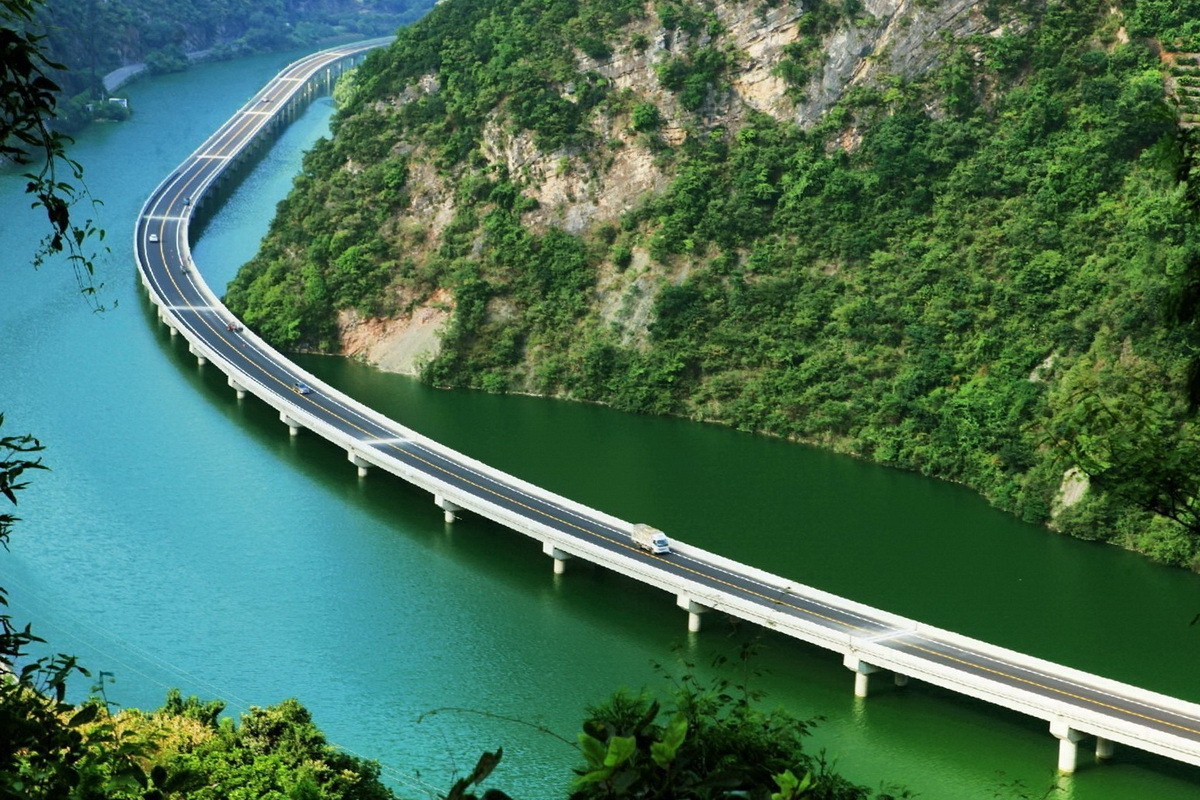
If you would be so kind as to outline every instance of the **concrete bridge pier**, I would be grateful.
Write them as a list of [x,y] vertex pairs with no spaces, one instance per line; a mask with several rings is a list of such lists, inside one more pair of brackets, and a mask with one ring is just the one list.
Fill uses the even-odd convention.
[[1050,731],[1052,735],[1059,739],[1058,772],[1069,774],[1075,772],[1078,762],[1078,744],[1086,735],[1080,731],[1072,728],[1063,721],[1052,721],[1050,725]]
[[560,575],[564,574],[566,567],[566,562],[571,556],[563,551],[558,549],[552,543],[546,542],[543,545],[543,552],[553,559],[553,571],[555,575]]
[[450,524],[456,520],[456,512],[462,511],[463,509],[440,495],[435,495],[435,504],[444,511],[444,519],[445,523]]
[[290,436],[294,437],[298,435],[300,431],[303,427],[301,423],[292,418],[285,412],[280,412],[280,418],[281,422],[288,426]]
[[711,608],[702,604],[695,602],[685,595],[677,595],[677,606],[688,612],[688,629],[689,633],[697,633],[702,629],[701,614],[711,610]]
[[195,345],[189,345],[189,352],[196,357],[198,365],[202,367],[207,363],[207,358],[196,349]]
[[244,399],[246,395],[246,390],[233,376],[229,376],[227,380],[228,385],[235,390],[236,396],[239,401]]
[[352,451],[348,451],[348,459],[357,469],[357,474],[359,478],[365,478],[368,474],[370,463]]
[[844,665],[855,673],[855,680],[854,693],[856,697],[865,698],[869,695],[869,676],[881,670],[880,668],[862,661],[857,656],[847,653],[844,657]]
[[1095,754],[1098,761],[1107,761],[1113,759],[1113,751],[1114,745],[1112,741],[1097,735],[1096,740],[1096,747]]

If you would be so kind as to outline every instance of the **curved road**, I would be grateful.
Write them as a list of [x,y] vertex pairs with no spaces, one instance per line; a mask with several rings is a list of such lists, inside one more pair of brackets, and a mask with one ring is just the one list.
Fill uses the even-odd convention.
[[[165,322],[188,338],[194,353],[222,369],[236,388],[251,392],[279,410],[289,425],[308,428],[345,448],[354,464],[380,466],[451,502],[541,540],[549,553],[585,558],[678,595],[680,605],[697,612],[715,608],[844,654],[847,666],[864,675],[881,668],[914,677],[1050,721],[1055,734],[1068,743],[1087,733],[1200,765],[1200,706],[1101,678],[930,627],[804,586],[678,542],[672,555],[654,556],[633,547],[629,535],[632,525],[530,485],[433,442],[314,379],[235,320],[191,266],[187,227],[196,204],[219,176],[313,76],[381,42],[364,42],[314,54],[285,68],[161,184],[147,201],[135,227],[135,251],[144,283]],[[1060,769],[1073,769],[1074,749],[1060,757]],[[309,394],[296,391],[298,381],[313,387]]]

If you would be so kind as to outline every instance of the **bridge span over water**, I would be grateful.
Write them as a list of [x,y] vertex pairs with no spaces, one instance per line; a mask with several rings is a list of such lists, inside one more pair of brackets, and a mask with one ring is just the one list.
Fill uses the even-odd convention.
[[[1079,745],[1093,742],[1098,758],[1110,758],[1114,742],[1200,766],[1200,705],[1100,677],[942,630],[809,587],[677,541],[668,555],[651,555],[631,545],[632,524],[540,488],[449,449],[359,403],[298,367],[234,318],[192,266],[188,227],[198,206],[213,201],[216,188],[303,105],[370,49],[387,43],[376,40],[334,48],[303,58],[286,67],[162,182],[143,205],[136,224],[133,244],[141,279],[164,324],[187,341],[192,355],[222,371],[239,398],[251,393],[275,409],[293,436],[305,428],[342,448],[362,476],[375,466],[430,492],[450,523],[460,511],[470,511],[539,541],[559,573],[568,558],[584,559],[668,592],[688,614],[689,630],[699,631],[702,612],[717,610],[841,654],[854,676],[854,693],[866,697],[871,674],[890,672],[898,685],[914,678],[1047,721],[1059,743],[1058,768],[1066,773],[1076,769]],[[296,390],[298,382],[313,388],[308,394]]]

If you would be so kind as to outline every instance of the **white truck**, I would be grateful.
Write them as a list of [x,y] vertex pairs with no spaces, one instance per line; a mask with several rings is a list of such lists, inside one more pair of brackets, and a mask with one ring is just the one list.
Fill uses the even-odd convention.
[[654,554],[671,554],[670,542],[662,531],[646,524],[634,524],[631,534],[632,542],[641,549]]

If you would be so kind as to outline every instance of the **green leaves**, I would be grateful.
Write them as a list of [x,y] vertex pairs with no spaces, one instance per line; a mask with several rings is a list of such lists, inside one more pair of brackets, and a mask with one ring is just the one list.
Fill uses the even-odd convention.
[[578,740],[583,763],[572,786],[571,800],[603,800],[668,797],[692,800],[721,800],[736,796],[756,800],[798,800],[811,791],[822,800],[860,800],[869,794],[828,770],[824,762],[805,753],[801,742],[810,724],[779,712],[766,713],[757,708],[758,692],[744,683],[755,673],[747,667],[754,647],[747,647],[736,664],[720,659],[713,665],[718,671],[732,665],[740,669],[740,683],[719,679],[708,686],[697,679],[688,664],[684,676],[670,678],[674,687],[667,710],[651,696],[620,691],[589,710]]
[[672,719],[665,730],[662,741],[651,743],[650,753],[655,764],[664,769],[670,766],[686,737],[688,726],[688,720],[683,713],[679,712]]
[[806,772],[803,777],[798,779],[792,771],[788,769],[773,778],[779,788],[779,792],[773,792],[770,796],[771,800],[796,800],[803,797],[812,784],[812,776],[811,772]]
[[606,763],[608,751],[604,743],[595,737],[581,731],[578,735],[580,748],[590,768],[594,770],[602,769]]
[[71,718],[68,723],[68,727],[77,727],[91,722],[96,719],[101,708],[98,704],[90,703],[82,706]]
[[[499,748],[494,752],[484,752],[480,757],[471,773],[467,776],[457,781],[446,796],[446,800],[474,800],[475,795],[467,792],[470,787],[481,784],[494,770],[501,760],[503,753],[503,748]],[[489,790],[484,796],[490,800],[508,797],[498,790]]]
[[[39,453],[45,448],[33,435],[21,435],[0,437],[0,494],[14,506],[17,502],[17,493],[28,485],[22,478],[28,470],[47,469],[38,458],[30,458],[31,454]],[[6,547],[11,525],[20,519],[9,512],[0,512],[0,546]],[[5,646],[3,637],[0,637],[0,657],[14,655]],[[0,428],[4,422],[4,414],[0,411]]]
[[606,745],[599,740],[582,731],[579,735],[580,748],[592,769],[580,775],[575,782],[576,787],[612,780],[616,772],[632,758],[637,748],[636,738],[629,736],[615,736],[609,739]]
[[655,65],[655,72],[662,86],[678,94],[681,106],[690,111],[698,110],[711,93],[723,90],[725,74],[733,64],[733,57],[727,52],[714,46],[699,48],[690,48],[683,57],[668,57]]

